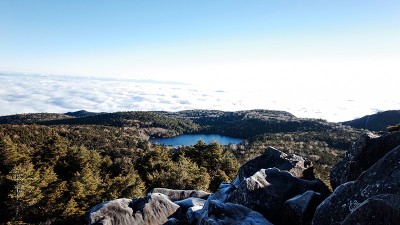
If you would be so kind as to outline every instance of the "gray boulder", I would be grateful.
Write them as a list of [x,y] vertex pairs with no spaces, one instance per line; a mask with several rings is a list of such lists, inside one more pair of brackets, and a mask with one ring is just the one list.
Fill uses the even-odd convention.
[[323,200],[320,193],[312,191],[308,191],[300,195],[298,195],[286,201],[283,206],[280,213],[281,215],[281,224],[290,225],[310,225],[315,211],[317,207]]
[[119,199],[104,203],[102,203],[92,208],[88,213],[87,218],[88,216],[89,225],[93,224],[100,225],[126,225],[130,224],[143,225],[150,225],[163,224],[167,222],[169,217],[175,213],[179,209],[178,205],[169,200],[167,196],[157,193],[153,193],[143,198],[139,198],[131,200],[129,199]]
[[295,177],[290,173],[286,171],[282,171],[276,168],[271,168],[267,169],[262,169],[250,177],[241,182],[237,189],[230,194],[226,202],[240,204],[263,214],[267,219],[273,223],[279,223],[280,219],[280,211],[286,201],[298,195],[301,195],[309,190],[316,192],[321,193],[322,198],[326,198],[330,193],[328,188],[320,179],[309,180],[305,180]]
[[160,193],[165,195],[168,196],[171,201],[177,201],[185,199],[192,197],[204,199],[206,199],[209,197],[210,193],[202,191],[203,190],[176,190],[164,188],[155,188],[148,193]]
[[397,194],[391,194],[379,195],[372,197],[368,199],[362,203],[352,212],[346,217],[342,224],[343,225],[351,225],[355,224],[364,225],[381,225],[400,224],[400,193]]
[[112,201],[106,202],[101,203],[95,206],[91,209],[86,214],[89,225],[93,224],[94,225],[103,225],[126,224],[134,224],[133,209],[129,206],[133,199],[128,199],[122,198],[124,199],[117,199]]
[[260,213],[253,211],[244,206],[230,203],[224,203],[220,201],[216,200],[209,200],[204,207],[203,212],[196,225],[240,225],[244,224],[249,225],[273,225],[269,221],[264,218]]
[[203,206],[193,206],[188,209],[186,214],[186,218],[189,224],[194,224],[201,218]]
[[174,203],[178,205],[182,208],[188,209],[189,208],[195,206],[203,206],[205,204],[206,200],[198,198],[196,198],[190,197],[192,198],[182,199],[184,200],[175,201]]
[[294,176],[299,178],[311,180],[315,178],[314,176],[312,163],[308,160],[294,154],[288,155],[272,147],[268,147],[263,154],[247,162],[242,166],[240,168],[236,180],[233,182],[235,186],[239,185],[242,181],[251,176],[261,169],[276,168],[290,172]]
[[330,182],[333,189],[340,185],[346,182],[356,180],[360,175],[360,174],[368,169],[391,150],[400,145],[400,132],[385,133],[381,136],[376,135],[369,132],[362,135],[353,145],[346,154],[343,160],[336,165],[332,168],[330,178]]
[[181,221],[177,220],[179,219],[173,218],[169,218],[171,219],[167,219],[169,220],[162,225],[181,225],[182,224]]
[[223,202],[227,202],[226,201],[231,193],[235,190],[236,190],[236,188],[233,184],[229,183],[226,183],[224,182],[220,184],[219,189],[219,190],[209,196],[208,200],[218,200]]
[[[386,204],[389,207],[382,207],[377,211],[369,210],[376,206],[385,204],[383,199],[377,203],[376,196],[385,195],[392,195],[400,193],[400,145],[388,153],[370,168],[364,172],[354,181],[348,182],[337,187],[333,194],[323,201],[318,207],[315,213],[313,221],[313,225],[335,225],[342,224],[345,220],[350,221],[354,221],[360,213],[369,211],[368,215],[370,218],[375,217],[390,217],[393,215],[390,209],[390,204]],[[386,223],[389,224],[399,224],[397,223]],[[371,206],[373,202],[375,206]]]

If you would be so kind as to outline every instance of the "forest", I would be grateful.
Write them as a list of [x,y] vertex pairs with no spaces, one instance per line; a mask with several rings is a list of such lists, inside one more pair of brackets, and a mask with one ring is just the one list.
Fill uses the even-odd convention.
[[[287,112],[260,110],[230,112],[198,110],[177,112],[126,112],[93,114],[89,113],[73,114],[25,114],[0,117],[0,183],[0,224],[85,224],[84,215],[87,210],[100,202],[118,198],[133,198],[142,196],[154,187],[164,187],[176,189],[198,189],[214,192],[221,182],[233,180],[240,165],[263,152],[266,147],[273,146],[285,152],[298,154],[307,157],[313,161],[317,173],[324,182],[329,179],[329,170],[343,154],[362,131],[350,127],[321,120],[297,118]],[[192,146],[186,146],[175,148],[149,143],[149,137],[168,137],[183,133],[213,133],[245,138],[242,144],[223,146],[215,142],[207,144],[201,141]]]

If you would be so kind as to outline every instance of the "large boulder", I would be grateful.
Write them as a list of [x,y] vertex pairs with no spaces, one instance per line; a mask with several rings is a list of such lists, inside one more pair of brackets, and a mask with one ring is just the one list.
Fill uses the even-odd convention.
[[209,200],[204,207],[203,211],[198,221],[197,220],[197,225],[240,225],[244,224],[249,225],[273,225],[269,221],[264,218],[260,213],[253,211],[241,205],[229,203],[224,203],[220,201],[216,200]]
[[372,197],[368,199],[362,203],[352,212],[346,217],[342,224],[343,225],[351,225],[355,224],[364,225],[378,225],[399,224],[400,220],[400,193],[396,194],[389,194],[379,195]]
[[210,193],[200,190],[176,190],[164,188],[154,188],[148,193],[160,193],[165,195],[168,196],[171,201],[177,201],[185,199],[192,197],[197,198],[206,199],[209,197]]
[[174,214],[179,208],[179,206],[171,201],[167,196],[157,193],[152,193],[143,198],[132,199],[119,199],[97,205],[90,210],[87,214],[89,225],[126,225],[130,224],[143,225],[152,225],[163,224],[168,221],[170,216]]
[[254,174],[253,176],[247,178],[239,184],[239,186],[228,197],[227,202],[230,202],[240,204],[263,214],[267,219],[273,223],[279,223],[280,219],[280,211],[286,201],[298,195],[301,195],[309,190],[320,193],[322,198],[326,198],[330,193],[328,188],[320,179],[308,180],[300,179],[294,176],[290,173],[286,171],[282,171],[276,168],[270,168],[266,169],[262,169]]
[[203,206],[193,206],[188,209],[186,213],[186,219],[189,225],[190,224],[194,224],[200,219],[203,212]]
[[99,225],[130,224],[134,223],[133,211],[130,205],[133,199],[128,199],[122,198],[124,199],[117,199],[112,201],[106,202],[101,203],[95,206],[87,212],[87,216],[88,224]]
[[224,182],[220,184],[218,191],[217,191],[209,196],[208,200],[218,200],[224,202],[226,202],[229,196],[236,188],[233,184]]
[[[394,215],[392,208],[396,209],[395,204],[385,203],[385,198],[380,197],[383,195],[394,195],[400,193],[400,145],[387,154],[371,167],[360,175],[356,180],[345,183],[336,188],[333,194],[323,201],[318,207],[315,213],[313,221],[313,225],[336,225],[346,222],[347,224],[368,213],[368,218],[373,218],[378,217],[382,218],[386,217],[390,218]],[[362,224],[377,224],[372,222],[361,223]],[[387,224],[398,224],[398,222],[394,223],[390,223],[391,219]],[[377,201],[378,195],[381,200]],[[377,207],[380,209],[374,211]],[[398,211],[398,202],[397,209]]]
[[368,169],[391,150],[400,145],[400,132],[385,133],[381,136],[373,134],[369,132],[362,135],[353,145],[346,154],[343,160],[336,165],[332,168],[330,178],[330,182],[333,189],[340,185],[349,181],[354,181],[359,177],[361,173]]
[[239,169],[237,177],[234,183],[235,186],[239,185],[242,181],[251,176],[261,169],[276,168],[287,171],[295,177],[311,180],[315,178],[314,176],[312,163],[308,160],[294,154],[288,155],[272,147],[268,147],[263,154],[247,162]]
[[290,225],[310,225],[317,207],[323,200],[321,194],[310,190],[300,195],[298,195],[286,201],[283,206],[280,213],[281,215],[281,224]]

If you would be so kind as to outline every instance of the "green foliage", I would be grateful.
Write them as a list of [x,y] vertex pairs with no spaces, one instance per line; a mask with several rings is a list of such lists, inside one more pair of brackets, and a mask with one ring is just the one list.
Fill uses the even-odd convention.
[[[132,198],[142,196],[151,188],[160,187],[179,189],[199,189],[211,191],[217,190],[220,183],[233,180],[241,163],[258,155],[268,146],[273,146],[288,153],[294,153],[310,158],[316,166],[317,173],[324,180],[328,180],[328,171],[361,132],[349,127],[320,120],[296,118],[289,113],[277,111],[257,110],[230,112],[198,110],[177,112],[126,112],[95,114],[85,112],[77,117],[58,114],[29,114],[0,117],[0,123],[8,123],[0,126],[0,224],[84,224],[83,215],[85,211],[102,201],[123,197]],[[173,149],[163,146],[153,145],[148,142],[149,137],[164,137],[196,132],[212,133],[247,138],[243,143],[238,145],[222,146],[217,143],[207,144],[201,141],[194,145]]]
[[41,179],[39,172],[34,169],[32,163],[27,163],[25,164],[20,164],[16,166],[7,174],[6,179],[10,184],[10,188],[8,196],[9,209],[14,211],[13,219],[18,221],[21,219],[21,215],[28,207],[33,205],[40,201],[44,197],[41,191],[41,187],[40,183]]
[[[56,120],[39,121],[40,124],[49,125],[100,125],[118,127],[132,127],[141,128],[148,132],[151,135],[157,137],[168,136],[172,136],[186,132],[192,132],[198,130],[198,125],[187,119],[180,118],[180,119],[165,116],[155,112],[131,111],[133,112],[127,112],[107,113],[90,116],[74,118],[71,118]],[[160,129],[153,129],[158,128]]]
[[24,147],[24,146],[21,147],[14,143],[9,136],[6,136],[0,140],[0,153],[2,157],[0,158],[1,164],[1,170],[4,171],[9,171],[16,165],[27,161],[28,159],[26,152],[27,151]]
[[399,124],[391,126],[388,126],[387,128],[388,132],[391,132],[400,131],[400,122]]
[[209,185],[209,176],[206,169],[204,167],[200,167],[189,159],[183,156],[180,156],[174,161],[171,154],[167,149],[158,146],[153,149],[145,153],[143,157],[137,163],[136,167],[147,184],[148,189],[159,187],[164,187],[176,189],[198,189],[207,190]]
[[221,182],[226,182],[230,181],[234,179],[239,168],[239,163],[232,153],[228,150],[224,150],[221,145],[215,142],[209,143],[211,144],[206,144],[202,141],[198,141],[195,146],[183,147],[174,154],[183,155],[191,160],[201,167],[205,168],[210,177],[210,185],[208,189],[211,191],[216,191],[218,188]]
[[[102,201],[116,197],[137,197],[142,195],[145,188],[145,185],[134,169],[132,165],[116,171],[117,166],[112,161],[119,159],[117,155],[125,158],[124,154],[101,155],[99,151],[88,149],[84,146],[76,146],[68,139],[59,135],[58,130],[48,127],[33,125],[1,125],[0,130],[0,152],[3,157],[0,158],[0,213],[0,224],[10,223],[15,224],[83,224],[83,214],[87,209]],[[134,151],[127,150],[130,154]]]
[[107,199],[126,198],[135,198],[140,197],[144,195],[145,188],[145,184],[135,170],[133,170],[124,175],[120,175],[113,178],[109,180],[110,181],[106,184],[105,191]]

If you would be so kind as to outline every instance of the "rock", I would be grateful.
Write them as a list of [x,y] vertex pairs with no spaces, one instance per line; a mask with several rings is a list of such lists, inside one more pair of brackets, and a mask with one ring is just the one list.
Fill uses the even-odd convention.
[[400,193],[396,194],[391,194],[379,195],[372,197],[368,199],[362,203],[352,212],[346,217],[342,224],[343,225],[351,225],[355,224],[366,225],[382,225],[399,224],[400,220]]
[[199,220],[201,216],[202,212],[203,206],[193,206],[187,210],[186,217],[189,224],[195,224],[195,222]]
[[[396,194],[400,193],[400,145],[387,154],[371,167],[360,175],[356,180],[345,183],[336,188],[333,194],[323,201],[317,208],[313,221],[313,225],[333,225],[340,224],[346,220],[357,218],[356,215],[349,216],[357,211],[366,211],[365,208],[371,204],[364,206],[363,202],[368,203],[367,200],[374,200],[375,196],[389,194]],[[370,211],[369,217],[388,217],[392,216],[390,210],[385,211],[381,209],[375,212]]]
[[169,220],[162,225],[180,225],[181,223],[182,222],[175,218],[169,218],[171,219],[167,219]]
[[227,202],[226,201],[231,193],[235,190],[236,190],[236,187],[230,183],[226,183],[224,182],[220,184],[219,189],[218,191],[214,193],[209,196],[208,200],[218,200],[223,202]]
[[241,182],[237,189],[230,194],[227,200],[229,202],[243,205],[264,215],[267,219],[273,223],[278,223],[280,220],[280,210],[285,202],[291,198],[295,197],[297,195],[301,195],[307,191],[312,190],[321,194],[322,198],[326,198],[330,193],[328,188],[320,179],[309,180],[305,180],[295,177],[290,173],[286,171],[282,171],[276,168],[270,168],[268,169],[262,169],[250,177]]
[[246,207],[240,205],[229,203],[224,203],[220,201],[216,200],[210,200],[205,204],[201,217],[197,223],[197,225],[239,225],[243,224],[250,225],[273,225],[269,221],[264,218],[261,214],[251,210]]
[[203,190],[176,190],[164,188],[155,188],[148,193],[160,193],[165,195],[169,197],[171,201],[176,201],[186,199],[192,197],[206,199],[209,197],[210,193],[202,191]]
[[281,224],[290,225],[310,225],[315,211],[317,207],[323,200],[320,193],[312,191],[307,191],[301,195],[298,195],[290,199],[285,202],[281,211]]
[[353,181],[357,179],[361,173],[369,168],[391,150],[400,145],[400,132],[385,133],[385,134],[381,136],[375,135],[369,132],[364,134],[357,140],[346,154],[343,160],[332,168],[330,178],[330,182],[333,189],[340,185],[344,183],[349,181]]
[[178,205],[182,208],[188,209],[189,208],[195,206],[203,206],[205,204],[206,200],[198,198],[191,198],[193,197],[182,200],[173,202]]
[[128,224],[133,224],[135,219],[133,216],[133,209],[129,206],[133,200],[124,198],[122,199],[117,199],[112,201],[106,202],[101,203],[95,206],[90,210],[86,214],[89,225],[93,224],[100,225]]
[[126,225],[130,224],[143,225],[150,225],[163,224],[167,222],[169,217],[175,213],[179,209],[178,205],[169,200],[169,198],[165,195],[157,193],[153,193],[143,198],[139,198],[131,200],[129,199],[119,199],[97,205],[90,210],[87,215],[89,224],[116,225]]
[[268,147],[263,154],[247,162],[239,169],[237,178],[233,185],[237,186],[241,182],[261,169],[273,168],[277,168],[281,170],[289,171],[292,175],[299,178],[311,180],[315,178],[313,172],[313,167],[311,161],[305,159],[299,156],[295,155],[288,155],[272,147]]

